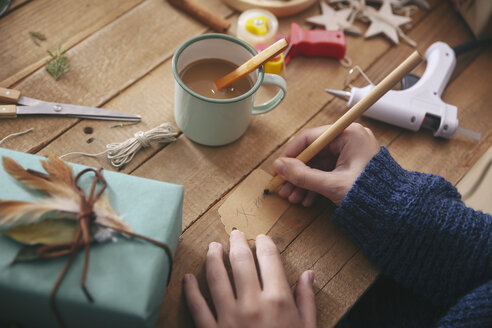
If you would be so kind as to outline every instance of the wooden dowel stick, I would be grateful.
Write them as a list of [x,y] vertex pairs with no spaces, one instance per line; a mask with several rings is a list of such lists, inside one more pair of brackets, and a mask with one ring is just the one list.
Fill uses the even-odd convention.
[[[423,57],[418,51],[414,51],[411,55],[387,76],[377,85],[369,93],[350,109],[332,125],[301,153],[296,158],[305,163],[310,160],[339,135],[345,129],[360,116],[399,81],[422,61]],[[277,175],[267,184],[264,190],[265,194],[273,192],[279,188],[285,181],[281,176]]]
[[250,59],[230,73],[214,81],[218,91],[226,87],[231,84],[250,73],[271,59],[278,55],[282,52],[288,47],[288,43],[285,38],[279,40]]
[[196,1],[190,0],[168,0],[170,3],[186,12],[203,23],[210,27],[214,30],[221,33],[225,33],[229,28],[231,24],[228,20],[208,9],[203,6]]

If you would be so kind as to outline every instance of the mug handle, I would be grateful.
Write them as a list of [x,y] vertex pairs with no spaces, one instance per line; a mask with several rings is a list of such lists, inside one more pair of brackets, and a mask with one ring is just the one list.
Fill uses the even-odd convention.
[[266,113],[274,109],[284,98],[286,94],[287,85],[285,80],[280,76],[275,74],[265,73],[264,78],[262,84],[269,85],[274,85],[279,87],[280,89],[274,97],[268,101],[260,105],[256,106],[254,105],[252,109],[252,114],[254,115]]

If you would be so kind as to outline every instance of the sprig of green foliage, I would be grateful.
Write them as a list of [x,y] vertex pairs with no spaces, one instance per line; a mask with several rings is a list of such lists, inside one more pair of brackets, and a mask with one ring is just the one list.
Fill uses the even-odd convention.
[[30,31],[29,34],[34,43],[38,46],[40,46],[39,40],[40,41],[46,41],[47,39],[45,35],[39,32]]
[[57,82],[62,76],[70,71],[70,66],[67,62],[67,57],[64,55],[67,50],[62,51],[59,43],[58,45],[55,54],[48,50],[47,49],[48,54],[52,57],[46,64],[46,70],[54,77]]

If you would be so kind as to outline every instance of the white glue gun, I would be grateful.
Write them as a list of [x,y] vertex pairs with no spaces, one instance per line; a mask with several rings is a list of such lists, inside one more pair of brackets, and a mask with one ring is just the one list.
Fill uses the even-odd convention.
[[[410,88],[402,90],[390,90],[362,115],[371,118],[417,132],[422,127],[432,130],[436,137],[450,138],[456,133],[479,140],[482,134],[458,126],[457,107],[446,103],[441,100],[441,96],[451,76],[456,64],[456,58],[453,49],[443,42],[436,42],[429,47],[426,52],[427,66],[423,76]],[[340,90],[326,89],[327,92],[348,101],[347,106],[352,107],[375,87],[371,84],[362,88],[352,87],[351,92]]]

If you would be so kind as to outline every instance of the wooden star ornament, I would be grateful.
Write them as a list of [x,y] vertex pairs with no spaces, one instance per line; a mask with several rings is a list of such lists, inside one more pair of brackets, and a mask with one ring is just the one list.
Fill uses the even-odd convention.
[[395,44],[399,44],[398,32],[402,33],[399,27],[400,26],[411,22],[411,18],[403,16],[395,15],[393,14],[390,2],[384,0],[381,7],[379,11],[371,7],[366,6],[366,10],[364,10],[364,14],[370,19],[371,23],[365,34],[365,39],[376,35],[383,34],[391,40]]
[[353,34],[360,35],[362,31],[357,27],[352,25],[350,21],[350,17],[353,12],[353,8],[347,8],[339,10],[335,10],[331,8],[328,4],[321,0],[321,15],[314,16],[307,18],[307,22],[317,25],[324,26],[326,30],[339,30],[341,29],[345,31]]

